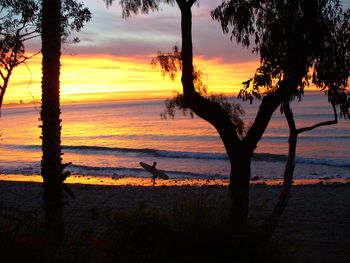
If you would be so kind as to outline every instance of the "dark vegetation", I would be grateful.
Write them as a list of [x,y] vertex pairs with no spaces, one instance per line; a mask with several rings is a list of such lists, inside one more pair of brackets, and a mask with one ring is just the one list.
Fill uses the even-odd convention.
[[[0,219],[1,230],[0,235],[0,258],[2,263],[37,262],[63,263],[68,262],[189,262],[283,262],[294,262],[294,255],[290,244],[285,237],[257,245],[256,246],[254,232],[247,232],[245,228],[232,229],[224,216],[213,218],[210,209],[203,204],[198,205],[198,200],[192,200],[187,202],[173,214],[165,215],[156,210],[141,206],[136,210],[115,212],[110,209],[101,209],[97,208],[90,211],[90,218],[86,218],[86,221],[90,220],[92,226],[80,226],[80,231],[73,234],[67,233],[64,242],[59,246],[47,241],[47,236],[42,227],[42,223],[35,214],[16,210],[2,212]],[[98,232],[91,230],[99,220],[105,222],[104,227]],[[249,223],[248,228],[253,229],[255,225]]]

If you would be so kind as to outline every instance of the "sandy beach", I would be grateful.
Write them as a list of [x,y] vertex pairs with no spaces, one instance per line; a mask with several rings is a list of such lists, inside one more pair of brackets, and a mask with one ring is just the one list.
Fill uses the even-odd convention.
[[[283,216],[281,224],[276,233],[277,238],[287,238],[291,240],[296,250],[298,262],[304,262],[345,263],[350,261],[350,208],[349,204],[350,196],[350,184],[336,184],[320,185],[302,185],[294,186],[289,204]],[[181,206],[186,207],[186,202],[192,201],[198,205],[204,204],[212,208],[213,217],[225,210],[228,203],[226,186],[162,186],[158,187],[142,186],[115,186],[71,184],[70,187],[76,195],[75,199],[66,198],[65,215],[67,231],[77,231],[87,220],[93,209],[101,210],[111,208],[118,210],[126,210],[144,206],[155,209],[164,213],[171,213],[175,206]],[[0,181],[0,194],[1,206],[8,207],[16,207],[30,211],[37,210],[41,215],[41,184],[31,182],[16,182]],[[251,188],[251,218],[258,221],[268,214],[280,191],[280,186],[254,185]],[[95,228],[103,227],[103,221],[98,224],[94,223]]]

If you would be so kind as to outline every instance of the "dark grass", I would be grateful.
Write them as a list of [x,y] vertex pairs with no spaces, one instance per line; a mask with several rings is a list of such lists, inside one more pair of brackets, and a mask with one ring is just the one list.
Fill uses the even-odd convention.
[[[80,232],[72,234],[67,233],[66,238],[60,245],[51,243],[46,239],[42,221],[32,214],[19,211],[19,210],[0,214],[0,263],[45,262],[55,263],[82,262],[86,263],[93,262],[105,263],[114,262],[148,263],[169,262],[193,263],[206,262],[245,262],[249,263],[258,262],[294,262],[293,253],[289,243],[283,238],[262,244],[256,241],[253,230],[255,225],[251,223],[244,229],[233,229],[225,222],[225,216],[212,218],[210,209],[206,209],[205,205],[194,202],[188,202],[187,204],[169,214],[164,214],[157,210],[150,209],[142,205],[137,209],[128,211],[116,212],[110,209],[92,209],[86,226],[80,226]],[[102,221],[105,226],[98,231],[93,231],[94,224]]]

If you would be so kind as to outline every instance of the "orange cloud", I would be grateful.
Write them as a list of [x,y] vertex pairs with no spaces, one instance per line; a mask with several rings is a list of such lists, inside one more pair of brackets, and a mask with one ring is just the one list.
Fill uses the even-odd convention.
[[[181,91],[180,74],[173,82],[166,77],[162,77],[159,68],[154,69],[150,64],[151,56],[147,57],[121,57],[106,55],[63,55],[61,62],[62,66],[61,71],[61,96],[62,102],[112,100],[131,99],[154,98],[163,98],[172,96],[173,90]],[[235,93],[242,87],[241,83],[251,77],[259,62],[250,62],[235,64],[230,64],[224,63],[222,59],[216,58],[207,60],[202,57],[196,57],[195,63],[199,69],[203,71],[204,75],[204,81],[209,86],[209,91],[229,93]],[[41,56],[39,55],[28,61],[27,66],[21,65],[14,71],[7,94],[5,96],[5,103],[17,102],[20,100],[27,102],[35,100],[40,102],[41,96],[40,86],[41,80]]]

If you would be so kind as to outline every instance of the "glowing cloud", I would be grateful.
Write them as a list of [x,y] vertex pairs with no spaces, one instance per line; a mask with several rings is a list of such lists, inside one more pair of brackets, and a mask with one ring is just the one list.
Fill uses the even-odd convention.
[[[127,99],[160,98],[171,97],[173,90],[181,91],[180,75],[172,82],[166,77],[162,77],[159,68],[154,69],[150,64],[151,56],[145,57],[122,57],[103,55],[75,55],[73,56],[65,55],[62,57],[61,80],[61,94],[62,102],[113,100]],[[199,69],[203,71],[204,75],[204,81],[208,86],[210,91],[214,92],[235,93],[242,87],[241,83],[252,76],[259,62],[248,62],[236,64],[228,64],[223,62],[221,58],[207,59],[200,57],[196,57],[195,62]],[[40,85],[41,79],[41,56],[36,56],[25,66],[18,67],[14,72],[5,100],[5,103],[19,102],[21,100],[25,102],[34,101],[40,101],[41,97]]]

